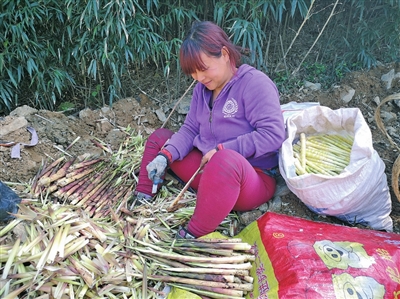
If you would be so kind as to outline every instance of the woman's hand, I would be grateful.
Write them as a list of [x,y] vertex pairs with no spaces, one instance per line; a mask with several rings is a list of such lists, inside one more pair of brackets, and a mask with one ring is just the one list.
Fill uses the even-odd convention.
[[164,176],[167,166],[167,159],[162,155],[157,155],[155,159],[149,163],[146,167],[146,169],[148,172],[148,178],[153,181],[153,184],[158,184],[163,182],[162,176],[163,177]]
[[216,149],[212,149],[203,156],[201,161],[201,165],[205,165],[217,151]]

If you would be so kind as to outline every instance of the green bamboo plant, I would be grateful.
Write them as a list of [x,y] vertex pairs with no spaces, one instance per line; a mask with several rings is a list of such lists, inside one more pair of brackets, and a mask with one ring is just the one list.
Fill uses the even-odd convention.
[[[179,69],[179,46],[193,20],[212,20],[225,29],[234,42],[245,49],[247,63],[252,64],[272,77],[283,91],[288,91],[292,83],[309,76],[310,65],[317,64],[327,71],[322,75],[326,87],[343,77],[344,72],[357,68],[371,68],[379,62],[396,61],[400,55],[400,0],[379,1],[346,0],[342,1],[288,0],[253,0],[229,1],[225,0],[185,1],[145,0],[107,1],[73,0],[60,1],[52,0],[3,0],[0,4],[0,80],[0,114],[5,114],[19,105],[26,104],[38,108],[56,110],[62,102],[71,102],[79,107],[112,105],[117,99],[136,95],[131,94],[134,71],[150,67],[157,69],[164,77],[170,98],[176,97],[185,90]],[[175,88],[169,84],[171,73],[178,78]]]

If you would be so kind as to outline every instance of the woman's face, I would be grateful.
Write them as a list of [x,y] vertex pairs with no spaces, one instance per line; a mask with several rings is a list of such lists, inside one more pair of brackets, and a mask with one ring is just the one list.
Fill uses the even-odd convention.
[[206,67],[202,70],[198,70],[190,75],[195,79],[200,82],[206,86],[210,90],[214,91],[214,94],[218,94],[229,80],[232,78],[233,74],[228,53],[225,48],[222,48],[222,56],[218,57],[209,56],[202,52],[200,56],[203,63]]

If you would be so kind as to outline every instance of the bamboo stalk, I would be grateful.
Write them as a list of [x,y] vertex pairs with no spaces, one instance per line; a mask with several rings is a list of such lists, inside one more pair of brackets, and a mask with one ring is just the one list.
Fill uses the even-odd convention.
[[90,187],[86,188],[79,196],[71,201],[71,204],[76,204],[77,206],[81,206],[99,189],[112,178],[108,177],[109,176],[105,177],[106,176],[106,172],[104,171],[98,175],[93,179],[91,181]]
[[80,179],[73,182],[58,189],[54,194],[54,196],[60,199],[67,199],[70,195],[74,193],[77,188],[84,183],[84,180]]
[[67,173],[68,168],[73,164],[75,159],[74,159],[67,161],[56,173],[48,177],[43,177],[39,180],[38,184],[41,186],[49,186],[50,184],[51,183],[65,176]]
[[104,217],[104,214],[107,209],[109,209],[110,202],[111,203],[113,203],[111,197],[114,190],[112,189],[108,189],[110,190],[106,190],[105,194],[104,194],[102,199],[97,203],[99,204],[92,206],[94,207],[90,210],[90,214],[92,215],[92,218],[100,218]]
[[96,187],[98,187],[97,190],[93,189],[92,191],[94,192],[87,201],[84,206],[89,210],[90,210],[92,206],[100,204],[99,203],[99,201],[103,199],[102,196],[109,190],[110,190],[114,191],[113,187],[112,189],[113,178],[107,178],[107,176],[104,180],[99,183]]
[[249,257],[241,255],[237,256],[223,257],[189,256],[185,256],[177,254],[172,254],[162,252],[158,252],[141,248],[136,248],[136,250],[140,252],[145,253],[156,256],[163,257],[183,262],[201,263],[224,264],[231,263],[236,265],[237,264],[243,263],[247,261]]
[[[122,197],[127,193],[125,192],[129,192],[129,188],[120,188],[120,190],[115,195],[110,197],[109,202],[115,203],[116,202]],[[104,205],[98,205],[97,209],[96,207],[96,212],[100,211],[101,209]],[[115,193],[113,191],[112,193],[112,188],[110,188],[111,194]],[[107,195],[106,198],[108,197]],[[108,193],[107,194],[108,196]]]
[[179,250],[177,250],[178,252],[190,254],[192,253],[195,254],[202,253],[223,256],[233,256],[234,254],[233,250],[229,249],[224,249],[204,248],[184,247],[179,247]]
[[177,203],[180,201],[184,193],[186,192],[197,175],[201,170],[203,166],[204,165],[200,165],[200,166],[195,172],[178,195],[176,197],[167,209],[167,211],[171,212],[175,210],[176,208]]
[[224,249],[228,249],[240,251],[251,251],[252,248],[250,244],[243,242],[230,242],[230,239],[225,240],[225,242],[220,242],[222,241],[216,240],[214,243],[213,239],[208,239],[208,242],[202,239],[188,240],[185,239],[181,240],[177,240],[174,244],[175,247],[184,247],[201,248]]
[[189,291],[193,293],[203,295],[208,297],[205,298],[227,299],[244,299],[243,294],[244,296],[244,292],[240,290],[226,289],[224,288],[214,287],[195,285],[191,285],[179,283],[173,283],[175,284],[170,284],[170,285]]
[[224,282],[228,282],[233,283],[234,281],[234,275],[226,275],[210,274],[190,273],[178,272],[174,272],[162,271],[163,276],[164,274],[168,276],[175,276],[193,279],[197,279],[207,281]]
[[95,159],[81,161],[81,162],[76,163],[70,167],[71,170],[75,170],[86,167],[91,166],[94,164],[99,163],[97,162],[103,161],[102,159],[98,158],[93,158]]
[[305,133],[301,133],[300,136],[300,148],[301,146],[299,160],[302,167],[304,169],[306,165],[306,146],[307,148]]
[[55,160],[51,163],[42,171],[43,175],[41,176],[44,176],[44,174],[48,173],[54,170],[54,168],[58,166],[60,163],[64,161],[65,157],[66,156],[63,156],[59,157],[59,158]]
[[233,263],[229,263],[225,264],[219,263],[213,264],[215,263],[210,263],[192,262],[188,262],[186,263],[190,266],[205,267],[217,268],[226,269],[234,269],[249,270],[252,268],[252,264],[250,262],[234,264]]
[[[161,266],[167,270],[168,272],[169,270],[167,269],[187,269],[188,267],[189,266],[185,264],[177,261],[164,258],[158,257],[151,257],[155,260],[158,261],[162,264]],[[169,268],[164,266],[169,266],[174,268]]]
[[86,176],[96,170],[96,168],[90,168],[86,169],[82,170],[84,171],[79,171],[82,169],[79,169],[76,171],[68,173],[65,178],[62,179],[57,181],[57,184],[62,187],[63,186],[67,185],[70,183],[83,177]]
[[39,178],[44,174],[44,170],[45,170],[47,164],[44,162],[42,162],[42,164],[40,168],[38,170],[34,178],[31,188],[31,194],[37,194],[37,197],[40,193],[41,186],[38,185]]
[[195,279],[189,279],[178,277],[165,276],[157,275],[148,275],[147,278],[149,279],[156,280],[164,282],[178,282],[180,283],[201,286],[206,286],[226,289],[230,289],[244,291],[248,292],[253,290],[253,285],[249,283],[228,283],[224,282],[224,283],[221,282],[207,281]]
[[90,217],[92,217],[95,215],[96,211],[99,211],[110,202],[110,196],[111,198],[113,191],[114,193],[114,189],[105,187],[101,191],[94,195],[93,196],[86,204],[85,210],[89,213]]

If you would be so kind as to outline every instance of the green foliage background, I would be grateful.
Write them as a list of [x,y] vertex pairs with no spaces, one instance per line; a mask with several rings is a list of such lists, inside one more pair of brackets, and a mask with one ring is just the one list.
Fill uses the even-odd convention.
[[[276,81],[281,91],[285,93],[305,79],[319,81],[326,87],[341,79],[347,71],[362,68],[370,68],[379,61],[383,63],[400,60],[400,0],[377,0],[373,1],[355,0],[331,1],[297,0],[229,0],[187,0],[183,1],[159,0],[2,0],[0,4],[0,103],[0,114],[4,114],[23,104],[42,109],[54,110],[62,103],[73,101],[80,107],[110,105],[116,100],[130,95],[127,86],[134,80],[132,74],[136,70],[151,67],[158,69],[167,79],[172,73],[180,77],[178,57],[179,47],[187,29],[194,20],[211,20],[223,27],[235,43],[249,50],[245,61],[264,71]],[[183,87],[177,86],[171,93],[180,94]]]

